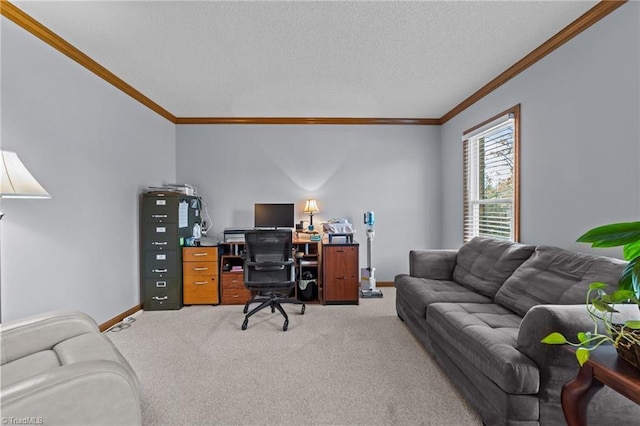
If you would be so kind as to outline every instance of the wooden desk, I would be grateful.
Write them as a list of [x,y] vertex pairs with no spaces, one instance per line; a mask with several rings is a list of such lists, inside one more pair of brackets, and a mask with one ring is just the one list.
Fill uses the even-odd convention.
[[561,398],[564,415],[568,426],[581,426],[587,424],[587,407],[591,398],[605,385],[640,405],[640,370],[619,357],[613,346],[602,346],[591,351],[590,358],[580,369],[577,377],[564,385],[562,391]]

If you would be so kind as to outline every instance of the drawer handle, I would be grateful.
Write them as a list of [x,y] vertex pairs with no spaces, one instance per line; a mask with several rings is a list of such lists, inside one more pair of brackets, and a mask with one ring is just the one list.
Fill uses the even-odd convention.
[[205,271],[209,269],[208,267],[194,267],[193,270],[196,271]]
[[336,250],[336,252],[340,253],[344,253],[346,251],[342,250]]
[[198,281],[193,283],[195,285],[206,285],[207,283],[207,281]]
[[345,277],[338,277],[336,279],[340,280],[344,280],[347,278]]
[[236,295],[231,296],[234,298],[239,298],[239,295],[236,294]]
[[165,273],[169,270],[165,269],[153,269],[152,272],[157,273]]
[[192,255],[195,257],[203,256],[207,256],[209,254],[205,252],[203,253],[193,253]]
[[167,245],[169,243],[167,242],[161,242],[156,241],[152,242],[152,245],[159,246]]
[[165,214],[154,214],[153,213],[152,218],[166,218],[169,217]]
[[232,280],[232,283],[236,283],[239,281],[237,280]]
[[159,297],[155,296],[151,298],[154,300],[160,301],[164,300],[167,300],[168,298],[168,296]]

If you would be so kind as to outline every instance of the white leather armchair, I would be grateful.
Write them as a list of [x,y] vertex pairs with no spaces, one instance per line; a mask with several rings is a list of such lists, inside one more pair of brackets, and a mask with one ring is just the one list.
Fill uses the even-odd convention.
[[1,358],[0,375],[1,381],[0,404],[2,418],[11,424],[26,418],[33,424],[59,425],[141,425],[140,396],[140,386],[137,376],[129,364],[109,339],[101,333],[94,320],[81,312],[50,312],[0,324],[0,338]]

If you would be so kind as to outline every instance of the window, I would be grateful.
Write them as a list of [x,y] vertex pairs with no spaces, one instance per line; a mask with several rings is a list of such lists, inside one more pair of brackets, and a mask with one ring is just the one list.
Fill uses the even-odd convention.
[[464,214],[463,237],[465,243],[476,236],[485,236],[502,240],[519,241],[519,105],[506,111],[465,132],[463,138],[464,174]]

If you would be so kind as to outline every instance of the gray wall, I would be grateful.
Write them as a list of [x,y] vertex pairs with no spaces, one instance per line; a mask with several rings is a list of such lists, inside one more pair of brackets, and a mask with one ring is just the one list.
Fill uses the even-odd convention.
[[256,202],[291,202],[296,204],[297,221],[308,220],[309,216],[302,212],[306,198],[317,198],[321,212],[314,216],[314,225],[331,218],[346,217],[356,228],[356,238],[361,244],[360,255],[362,267],[366,266],[366,236],[362,218],[364,211],[373,210],[376,215],[376,233],[373,246],[373,263],[378,281],[392,281],[395,274],[408,271],[408,250],[418,247],[437,247],[440,243],[440,161],[439,126],[429,126],[230,125],[178,125],[176,134],[177,156],[177,177],[180,182],[195,185],[208,204],[214,227],[209,235],[219,238],[225,227],[253,227],[253,207]]
[[3,17],[1,27],[2,149],[16,151],[26,166],[52,196],[49,200],[3,199],[1,208],[6,214],[0,223],[2,321],[54,309],[78,309],[88,313],[101,323],[140,303],[139,297],[138,226],[138,195],[143,187],[175,180],[175,126]]
[[[521,102],[521,240],[528,243],[545,244],[591,252],[586,244],[575,244],[576,238],[590,228],[612,222],[639,220],[640,206],[640,58],[639,2],[629,2],[500,88],[442,126],[443,196],[443,247],[459,247],[462,242],[462,132],[513,105]],[[599,254],[620,255],[620,250],[599,250]]]
[[29,169],[53,196],[51,200],[1,200],[5,217],[0,223],[0,276],[2,321],[52,309],[80,309],[103,322],[138,304],[138,195],[144,187],[178,180],[196,185],[210,206],[214,237],[228,226],[252,226],[254,202],[295,202],[299,220],[308,220],[302,209],[305,198],[318,198],[321,210],[315,221],[345,216],[355,224],[362,247],[361,262],[365,259],[363,211],[374,210],[378,221],[373,258],[380,282],[391,280],[396,273],[408,271],[408,251],[413,248],[458,247],[462,240],[461,132],[516,103],[522,103],[522,241],[588,250],[573,241],[587,228],[614,221],[637,220],[640,209],[640,64],[639,3],[630,2],[443,126],[175,126],[5,19],[1,18],[2,149],[16,150]]

